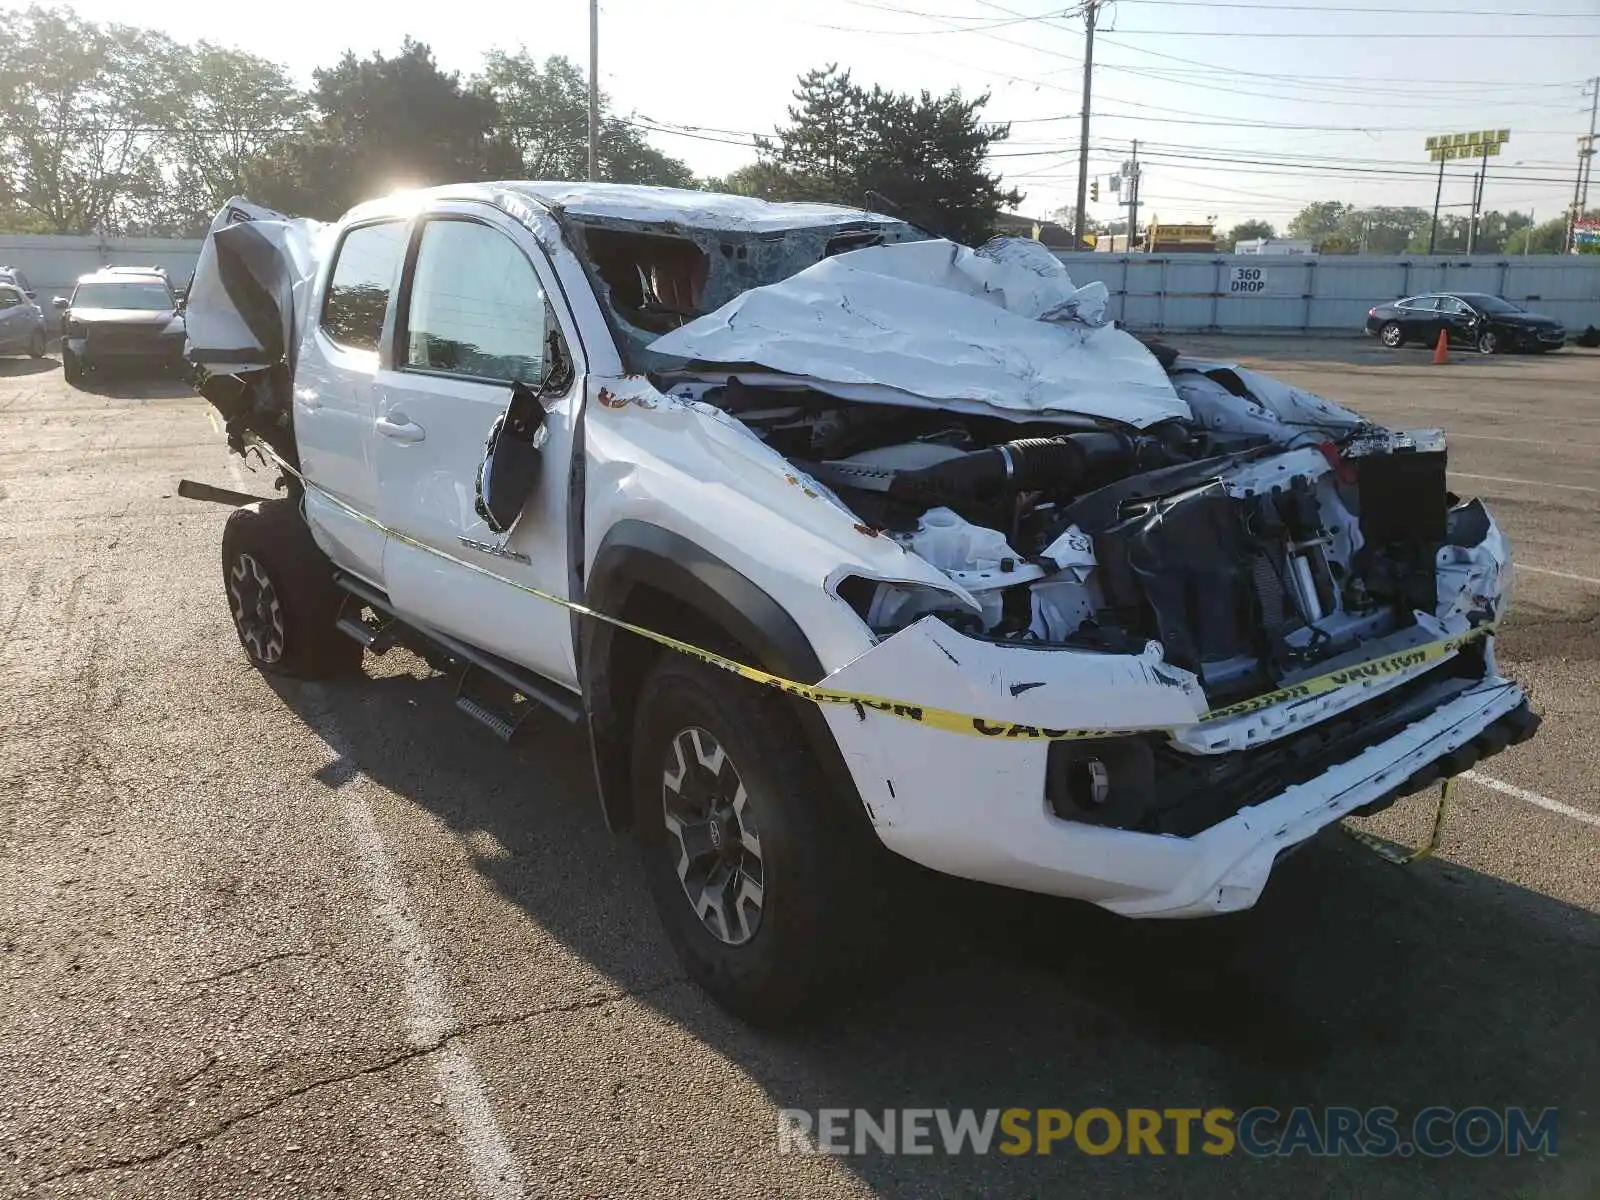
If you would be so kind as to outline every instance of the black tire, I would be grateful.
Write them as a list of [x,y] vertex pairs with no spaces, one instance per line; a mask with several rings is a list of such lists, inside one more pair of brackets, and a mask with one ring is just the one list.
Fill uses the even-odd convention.
[[[662,656],[640,691],[634,729],[632,767],[634,827],[646,879],[665,932],[689,977],[727,1011],[755,1025],[778,1026],[812,1014],[847,992],[858,991],[859,978],[840,986],[877,924],[868,878],[873,855],[870,830],[847,806],[855,801],[830,794],[817,764],[806,751],[785,697],[670,651]],[[697,869],[682,848],[690,841],[667,833],[667,807],[691,804],[691,774],[707,785],[729,790],[729,770],[746,797],[740,827],[699,841],[712,862],[730,846],[738,864],[713,867],[731,877],[735,894],[748,882],[758,882],[761,895],[755,913],[735,899],[731,933],[745,937],[736,943],[712,930],[722,922],[699,914],[680,873],[679,862],[690,862],[688,879],[697,879]],[[677,746],[722,764],[717,774],[690,762],[677,773]],[[747,834],[754,832],[757,848],[752,865]],[[677,791],[669,790],[669,775],[680,777]]]
[[72,384],[76,384],[82,381],[84,374],[84,369],[80,356],[63,346],[62,355],[62,363],[65,382]]
[[1498,334],[1492,330],[1484,330],[1478,336],[1475,343],[1475,347],[1478,353],[1485,355],[1493,355],[1501,352],[1504,347]]
[[43,330],[36,330],[30,339],[28,352],[30,357],[37,359],[44,357],[47,351],[47,339]]
[[1393,349],[1399,348],[1404,345],[1405,339],[1403,331],[1399,324],[1391,321],[1382,326],[1379,333],[1380,341],[1387,347]]
[[360,665],[363,647],[335,627],[344,594],[333,582],[331,567],[304,523],[294,500],[277,499],[239,507],[229,516],[224,529],[221,552],[224,592],[240,643],[252,664],[263,671],[305,679],[323,679],[351,673]]

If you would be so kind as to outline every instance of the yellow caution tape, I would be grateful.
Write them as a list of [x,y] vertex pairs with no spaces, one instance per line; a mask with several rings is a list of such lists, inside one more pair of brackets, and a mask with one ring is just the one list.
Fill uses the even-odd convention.
[[1440,847],[1449,803],[1459,781],[1456,776],[1443,781],[1440,788],[1432,825],[1430,838],[1427,844],[1417,850],[1405,850],[1362,830],[1346,825],[1340,826],[1348,835],[1386,861],[1398,866],[1406,866],[1429,857]]
[[[1151,725],[1121,729],[1063,729],[1022,724],[886,697],[839,691],[791,680],[511,579],[404,534],[385,525],[309,479],[265,442],[251,437],[250,444],[301,483],[356,520],[401,543],[579,615],[610,624],[745,679],[821,705],[849,705],[942,731],[992,739],[1036,741],[1065,741],[1103,739],[1141,732],[1171,731],[1185,726]],[[1492,632],[1493,622],[1469,631],[1344,668],[1202,714],[1195,723],[1212,722],[1255,712],[1286,702],[1302,700],[1334,691],[1353,683],[1385,678],[1446,657],[1469,643]]]

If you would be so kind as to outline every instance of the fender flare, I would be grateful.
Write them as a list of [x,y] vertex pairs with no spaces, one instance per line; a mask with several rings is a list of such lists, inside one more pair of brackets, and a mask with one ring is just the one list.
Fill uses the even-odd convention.
[[[603,539],[588,575],[584,603],[610,615],[622,613],[634,588],[643,585],[673,598],[754,653],[754,665],[793,680],[815,684],[825,673],[814,649],[795,619],[764,590],[729,564],[686,537],[647,522],[631,519],[618,522]],[[633,636],[607,623],[590,620],[581,623],[577,647],[579,676],[599,798],[608,829],[619,833],[631,825],[632,800],[628,777],[631,731],[620,718],[623,707],[613,689],[612,659],[619,640]],[[865,816],[864,807],[836,742],[816,706],[796,698],[783,697],[793,708],[805,741],[822,766],[829,784]]]

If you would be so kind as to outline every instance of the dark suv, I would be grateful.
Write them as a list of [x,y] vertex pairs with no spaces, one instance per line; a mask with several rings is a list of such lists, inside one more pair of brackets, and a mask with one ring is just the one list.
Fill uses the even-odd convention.
[[185,335],[181,299],[174,293],[164,272],[154,268],[106,268],[78,279],[70,299],[58,297],[53,302],[62,312],[62,358],[65,377],[70,383],[82,378],[85,370],[137,366],[164,367],[175,372],[183,372]]

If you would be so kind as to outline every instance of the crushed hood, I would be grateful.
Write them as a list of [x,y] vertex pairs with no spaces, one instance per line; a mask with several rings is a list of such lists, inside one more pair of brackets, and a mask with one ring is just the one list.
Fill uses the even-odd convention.
[[881,245],[830,257],[778,283],[754,289],[651,343],[654,352],[704,363],[754,365],[802,378],[819,391],[848,396],[864,385],[885,387],[927,400],[979,404],[1012,415],[1071,413],[1105,418],[1140,427],[1192,415],[1155,358],[1137,339],[1107,323],[1104,285],[1074,286],[1064,266],[1045,246],[1029,239],[995,239],[977,251],[942,239]]

